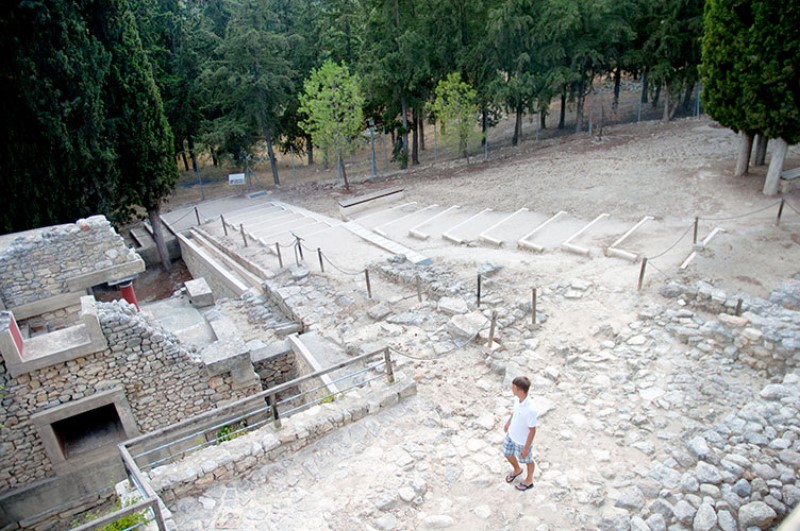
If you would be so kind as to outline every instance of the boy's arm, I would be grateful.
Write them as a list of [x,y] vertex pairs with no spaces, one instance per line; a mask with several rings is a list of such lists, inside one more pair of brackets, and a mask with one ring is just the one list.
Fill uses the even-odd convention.
[[510,423],[513,417],[513,413],[512,415],[510,415],[508,420],[505,425],[504,430],[504,432],[507,432],[510,426]]
[[521,452],[521,454],[523,457],[527,455],[530,450],[536,431],[536,427],[529,428],[529,433],[525,444]]

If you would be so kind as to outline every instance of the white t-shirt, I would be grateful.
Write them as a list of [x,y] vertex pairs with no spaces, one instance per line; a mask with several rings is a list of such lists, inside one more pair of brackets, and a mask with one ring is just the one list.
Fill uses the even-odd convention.
[[517,444],[524,445],[527,441],[530,428],[537,427],[537,414],[531,402],[530,397],[526,397],[522,402],[515,398],[515,404],[510,425],[507,433],[512,441]]

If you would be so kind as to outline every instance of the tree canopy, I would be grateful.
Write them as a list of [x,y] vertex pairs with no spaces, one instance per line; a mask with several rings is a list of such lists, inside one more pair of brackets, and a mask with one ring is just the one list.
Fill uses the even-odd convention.
[[363,112],[364,103],[357,77],[351,75],[346,64],[339,65],[328,59],[321,67],[313,70],[304,84],[304,91],[300,98],[300,112],[309,117],[301,123],[302,128],[310,135],[316,145],[330,156],[335,155],[343,175],[344,185],[349,188],[345,169],[344,158],[351,150],[354,141],[363,130],[364,117]]
[[[134,205],[151,210],[159,205],[173,184],[179,161],[197,171],[199,151],[240,162],[263,156],[269,161],[275,185],[281,183],[275,150],[305,152],[312,164],[315,143],[331,157],[348,155],[346,146],[332,150],[311,114],[321,112],[300,104],[308,79],[343,63],[362,93],[358,111],[397,140],[396,160],[401,168],[418,163],[427,124],[437,117],[428,105],[436,99],[435,88],[454,73],[473,91],[483,133],[505,112],[516,117],[512,145],[523,141],[523,114],[537,112],[544,128],[553,98],[560,99],[559,127],[565,127],[567,110],[573,113],[576,131],[584,130],[585,99],[599,78],[613,80],[615,109],[623,77],[643,80],[643,99],[661,96],[666,121],[696,94],[702,41],[704,101],[712,116],[735,130],[796,143],[800,137],[798,102],[798,8],[784,2],[723,0],[390,0],[80,0],[14,0],[0,15],[3,73],[0,178],[14,198],[0,216],[0,230],[9,231],[72,220],[95,212],[122,219]],[[351,125],[343,137],[356,137]]]

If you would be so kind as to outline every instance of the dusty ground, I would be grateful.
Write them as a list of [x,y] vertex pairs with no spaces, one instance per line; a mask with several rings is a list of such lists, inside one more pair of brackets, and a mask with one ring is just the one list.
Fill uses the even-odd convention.
[[[300,183],[270,191],[275,198],[334,216],[338,198],[392,185],[404,186],[407,200],[424,204],[460,205],[511,212],[523,206],[545,215],[564,209],[587,221],[605,211],[619,224],[631,224],[647,214],[656,218],[643,247],[652,258],[678,240],[683,247],[654,260],[642,293],[635,290],[638,265],[599,256],[581,257],[560,251],[535,255],[515,250],[445,245],[438,241],[417,244],[439,265],[467,275],[488,261],[503,266],[493,295],[506,302],[526,297],[532,284],[561,291],[577,278],[593,287],[578,300],[546,295],[540,301],[549,319],[530,338],[511,343],[534,379],[534,395],[545,398],[552,412],[543,418],[538,444],[538,487],[533,494],[519,494],[501,481],[506,468],[496,449],[509,396],[475,345],[456,355],[404,367],[420,382],[418,396],[397,408],[320,441],[279,464],[266,467],[257,480],[213,486],[202,497],[182,500],[173,508],[186,529],[302,529],[425,529],[449,523],[464,529],[593,529],[600,515],[641,470],[664,458],[667,445],[680,443],[684,430],[710,423],[755,394],[768,379],[746,368],[691,358],[676,340],[653,333],[659,343],[641,351],[609,352],[608,339],[631,338],[641,325],[638,315],[650,304],[665,304],[656,291],[666,278],[704,279],[732,294],[739,290],[765,297],[778,282],[800,271],[800,192],[789,193],[780,228],[774,226],[777,202],[760,194],[766,168],[756,168],[749,177],[732,178],[737,137],[705,118],[680,120],[666,126],[653,122],[605,127],[602,140],[584,135],[552,138],[496,150],[488,162],[450,161],[377,181],[355,184],[349,193],[328,183]],[[718,226],[725,229],[685,272],[677,268],[688,252],[687,232],[696,216],[701,218],[700,238]],[[636,397],[664,385],[682,406],[661,410]],[[410,485],[424,485],[423,505],[397,503],[397,492]],[[430,354],[412,326],[400,336],[387,340],[415,347],[420,355]],[[786,167],[800,165],[800,150],[793,148]],[[645,415],[654,428],[633,429]],[[394,286],[378,296],[384,300],[402,290]],[[330,276],[346,290],[350,280]],[[393,305],[407,305],[413,312],[414,300]]]

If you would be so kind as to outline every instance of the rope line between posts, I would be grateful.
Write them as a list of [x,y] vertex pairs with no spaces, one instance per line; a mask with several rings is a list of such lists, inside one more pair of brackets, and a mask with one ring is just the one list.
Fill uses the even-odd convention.
[[335,264],[323,253],[321,253],[323,259],[330,265],[335,269],[342,273],[347,275],[356,276],[364,274],[364,271],[354,272],[347,271],[339,267]]
[[704,221],[712,221],[714,222],[727,221],[739,219],[770,209],[781,203],[778,201],[757,210],[737,216],[725,218],[709,218],[701,217],[697,220]]
[[784,200],[785,204],[789,206],[795,213],[800,214],[800,210],[797,209],[792,203],[787,200]]
[[654,269],[668,280],[670,280],[674,277],[672,277],[650,262],[648,260],[648,266],[653,268]]
[[194,213],[194,209],[190,209],[192,210],[188,210],[184,215],[174,221],[168,222],[173,225],[181,221],[189,215],[193,213]]
[[668,248],[664,251],[652,257],[647,257],[648,264],[653,260],[659,258],[664,255],[678,245],[694,227],[694,222],[687,227],[687,228],[681,236]]

